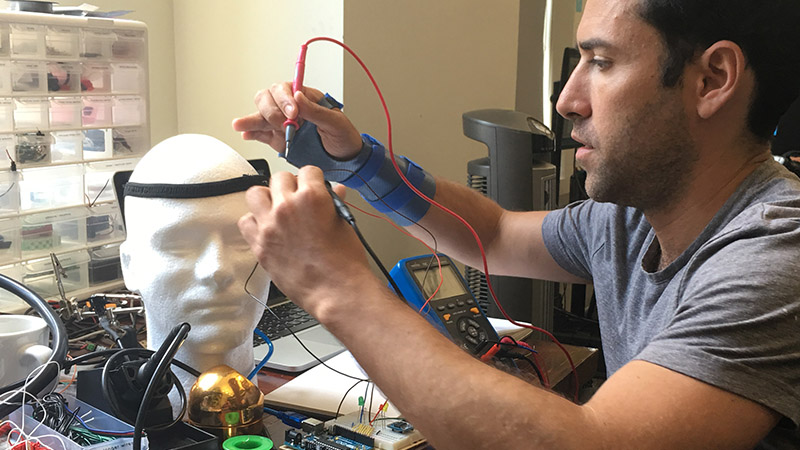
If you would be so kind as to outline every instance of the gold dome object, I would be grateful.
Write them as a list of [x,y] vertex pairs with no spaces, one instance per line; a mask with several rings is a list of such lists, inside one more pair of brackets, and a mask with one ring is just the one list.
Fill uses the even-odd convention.
[[188,404],[188,419],[191,424],[217,436],[222,440],[239,435],[263,435],[263,395],[256,385],[249,380],[243,375],[226,365],[221,365],[212,368],[202,374],[190,389]]

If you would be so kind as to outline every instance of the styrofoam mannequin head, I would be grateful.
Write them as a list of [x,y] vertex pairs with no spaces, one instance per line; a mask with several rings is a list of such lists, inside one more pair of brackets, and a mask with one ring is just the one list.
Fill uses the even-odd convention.
[[[237,227],[237,220],[248,211],[244,191],[219,196],[189,199],[125,197],[124,203],[127,237],[120,249],[124,280],[127,288],[141,294],[145,305],[148,333],[148,347],[156,350],[173,327],[182,322],[188,322],[192,327],[187,339],[175,357],[202,371],[223,363],[246,375],[253,367],[253,331],[265,308],[248,296],[244,289],[244,282],[257,262]],[[153,147],[140,161],[131,175],[130,182],[140,183],[193,184],[231,179],[256,174],[252,166],[240,155],[224,143],[210,136],[187,134],[170,138]],[[265,300],[269,282],[266,273],[259,266],[248,284],[248,291]],[[176,372],[187,390],[195,380],[187,379],[181,370]]]

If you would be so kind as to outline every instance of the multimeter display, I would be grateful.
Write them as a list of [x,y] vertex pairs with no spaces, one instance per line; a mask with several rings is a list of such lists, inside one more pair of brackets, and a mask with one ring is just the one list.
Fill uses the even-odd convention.
[[[478,305],[466,282],[450,259],[446,255],[439,254],[442,272],[441,278],[435,259],[432,262],[432,254],[403,259],[397,263],[390,273],[407,302],[418,311],[433,325],[452,340],[473,354],[480,355],[486,352],[499,337]],[[428,301],[438,287],[438,292]]]
[[[468,293],[458,274],[454,270],[453,266],[449,264],[442,264],[442,278],[440,278],[438,268],[435,263],[429,268],[415,268],[412,273],[417,282],[422,288],[423,293],[427,299],[439,288],[432,300],[436,300],[463,295]],[[441,280],[441,287],[438,286]]]

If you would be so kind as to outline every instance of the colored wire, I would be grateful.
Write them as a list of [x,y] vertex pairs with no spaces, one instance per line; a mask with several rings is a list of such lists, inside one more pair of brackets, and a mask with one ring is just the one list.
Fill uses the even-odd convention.
[[356,387],[356,386],[362,382],[369,382],[369,380],[360,380],[355,383],[346,391],[341,400],[338,406],[334,417],[339,417],[339,414],[342,406],[350,391]]
[[499,301],[490,279],[486,254],[482,241],[473,227],[458,214],[425,195],[410,182],[397,164],[394,157],[392,127],[391,119],[385,99],[376,81],[364,62],[360,58],[349,46],[335,39],[327,37],[315,37],[306,42],[306,46],[317,41],[327,41],[338,45],[348,52],[360,65],[370,80],[379,98],[385,114],[387,125],[388,149],[392,163],[396,171],[405,184],[415,193],[429,203],[444,212],[452,216],[468,229],[476,242],[481,255],[486,282],[490,293],[494,302],[506,320],[515,325],[531,329],[546,335],[558,346],[565,355],[570,365],[575,382],[574,401],[578,402],[578,394],[579,382],[576,368],[570,354],[551,332],[532,325],[518,323],[509,316]]
[[254,333],[264,340],[268,347],[268,351],[266,355],[262,359],[255,367],[248,376],[248,380],[252,380],[252,379],[263,367],[268,361],[272,355],[274,350],[274,346],[270,339],[259,329],[255,327]]
[[388,399],[387,399],[379,406],[378,410],[372,420],[370,420],[369,424],[372,425],[375,420],[376,420],[378,416],[383,410],[383,409],[388,402]]

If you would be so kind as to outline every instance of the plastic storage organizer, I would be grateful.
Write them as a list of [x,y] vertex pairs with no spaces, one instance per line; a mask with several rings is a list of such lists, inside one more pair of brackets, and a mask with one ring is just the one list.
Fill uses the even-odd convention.
[[[55,253],[67,273],[64,284],[68,296],[87,297],[92,293],[121,286],[118,248],[125,235],[122,219],[113,192],[113,172],[131,169],[150,146],[148,103],[147,28],[143,23],[129,20],[74,17],[50,14],[0,11],[0,272],[26,284],[46,298],[57,296],[57,288],[49,253]],[[0,312],[18,312],[27,305],[0,289]]]

